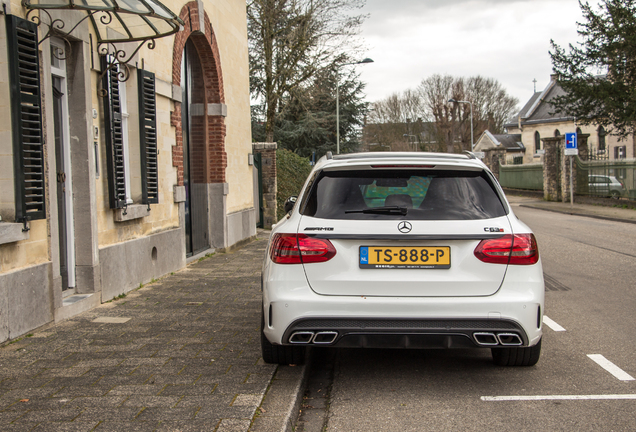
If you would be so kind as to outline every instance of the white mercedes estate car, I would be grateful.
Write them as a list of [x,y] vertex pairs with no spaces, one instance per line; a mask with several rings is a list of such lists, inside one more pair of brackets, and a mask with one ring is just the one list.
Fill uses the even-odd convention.
[[303,362],[306,346],[320,346],[374,348],[490,348],[494,364],[505,366],[532,366],[540,358],[544,301],[544,281],[537,243],[531,230],[514,215],[496,179],[486,166],[471,154],[401,153],[360,153],[334,156],[327,154],[313,168],[297,200],[292,197],[286,205],[287,215],[273,227],[262,269],[263,303],[261,342],[263,360],[268,363],[298,364]]

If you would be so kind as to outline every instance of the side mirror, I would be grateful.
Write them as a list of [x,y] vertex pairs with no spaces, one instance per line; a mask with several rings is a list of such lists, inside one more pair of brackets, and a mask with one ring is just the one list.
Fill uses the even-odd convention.
[[296,196],[291,196],[285,201],[284,205],[284,209],[285,213],[289,213],[293,208],[296,202],[298,197]]

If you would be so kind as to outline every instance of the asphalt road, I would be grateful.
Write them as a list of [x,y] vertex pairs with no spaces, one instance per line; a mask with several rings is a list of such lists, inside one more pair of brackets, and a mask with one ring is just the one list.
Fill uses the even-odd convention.
[[[320,354],[312,367],[309,389],[296,430],[361,431],[636,431],[636,380],[636,345],[636,225],[553,213],[519,206],[522,200],[513,202],[515,213],[534,230],[537,237],[546,278],[546,315],[549,326],[545,324],[542,357],[534,368],[505,368],[493,366],[488,350],[332,350]],[[320,376],[313,387],[311,376]],[[324,364],[334,366],[326,373]],[[324,382],[330,375],[334,377],[330,383]]]

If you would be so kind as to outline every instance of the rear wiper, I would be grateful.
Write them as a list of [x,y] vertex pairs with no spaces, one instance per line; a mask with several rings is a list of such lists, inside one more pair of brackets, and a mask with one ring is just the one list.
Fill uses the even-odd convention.
[[402,215],[406,215],[408,211],[407,207],[391,206],[387,206],[381,207],[370,208],[358,210],[351,210],[345,211],[346,214],[351,213],[375,214]]

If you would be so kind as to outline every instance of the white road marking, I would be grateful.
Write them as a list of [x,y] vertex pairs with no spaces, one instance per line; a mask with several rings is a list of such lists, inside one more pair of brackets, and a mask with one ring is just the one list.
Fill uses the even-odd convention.
[[531,401],[554,400],[636,400],[636,394],[610,394],[606,395],[547,395],[525,396],[483,396],[479,399],[483,401]]
[[544,315],[543,318],[543,323],[545,324],[551,329],[556,332],[561,332],[566,331],[566,329],[548,317],[549,316]]
[[617,366],[603,356],[599,354],[591,354],[587,356],[617,378],[622,381],[631,381],[635,379]]

